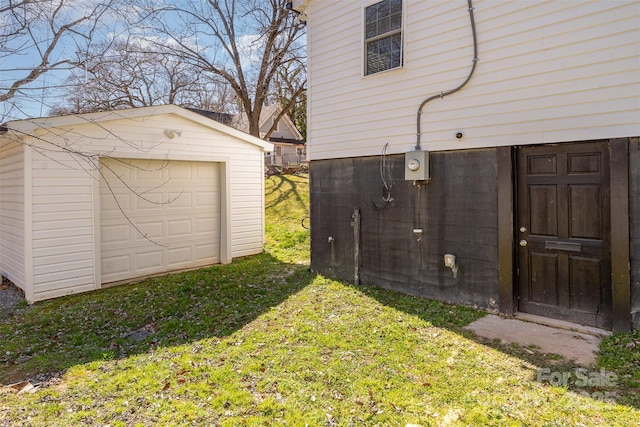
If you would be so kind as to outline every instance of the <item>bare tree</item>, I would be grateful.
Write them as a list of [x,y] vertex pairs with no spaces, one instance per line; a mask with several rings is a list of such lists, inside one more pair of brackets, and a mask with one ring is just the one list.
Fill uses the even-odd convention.
[[219,112],[224,112],[227,105],[231,105],[230,92],[227,84],[220,77],[203,75],[193,66],[166,52],[147,50],[147,41],[131,37],[125,40],[119,39],[98,45],[91,51],[78,57],[77,66],[68,78],[63,101],[51,110],[54,115],[103,111],[158,105],[173,104]]
[[[66,75],[75,65],[76,53],[90,51],[96,41],[105,39],[106,35],[121,24],[117,19],[118,7],[122,5],[126,7],[129,2],[118,0],[6,0],[0,4],[0,123],[5,123],[0,129],[3,139],[0,150],[19,144],[27,145],[37,155],[68,168],[77,169],[92,175],[97,172],[106,180],[105,173],[111,172],[101,164],[101,158],[111,158],[111,151],[97,152],[80,143],[82,135],[66,131],[52,137],[45,123],[36,121],[37,127],[41,123],[45,137],[39,132],[21,132],[18,120],[30,114],[21,109],[23,103],[40,103],[42,94],[46,96],[56,95],[66,84],[61,74]],[[146,237],[122,210],[123,215],[142,236],[154,244],[158,243]],[[86,118],[86,124],[105,131],[98,122]],[[146,200],[144,193],[130,187],[131,194]],[[61,85],[52,84],[52,80],[59,80]],[[171,203],[170,199],[154,203]],[[114,179],[125,182],[116,175]],[[116,135],[110,135],[127,143]],[[129,143],[138,150],[138,145]],[[44,81],[47,76],[53,77]]]
[[35,88],[34,83],[45,74],[69,67],[71,58],[68,53],[77,50],[84,50],[94,38],[99,25],[106,17],[118,0],[7,0],[0,8],[0,64],[7,64],[0,67],[0,103],[6,119],[9,112],[18,107],[20,99],[32,99],[34,90],[43,91],[44,87]]
[[[136,0],[149,3],[147,9],[125,0],[7,0],[8,4],[0,6],[0,63],[9,65],[0,70],[0,107],[6,112],[19,107],[20,100],[33,100],[45,93],[57,93],[69,84],[55,72],[70,70],[79,64],[78,58],[89,59],[74,78],[81,79],[90,73],[98,79],[109,77],[114,65],[105,55],[99,62],[94,55],[96,42],[107,40],[120,40],[119,34],[130,34],[133,40],[147,40],[131,52],[129,46],[124,48],[124,55],[136,54],[137,68],[116,68],[127,89],[105,98],[114,105],[96,105],[100,108],[111,108],[115,105],[144,105],[158,102],[163,91],[167,102],[176,102],[177,93],[191,93],[192,101],[213,104],[212,99],[202,95],[208,90],[186,90],[195,83],[223,81],[233,92],[238,111],[247,115],[250,133],[259,137],[259,120],[263,105],[274,88],[274,82],[279,69],[292,66],[304,53],[304,29],[295,22],[295,16],[285,9],[285,0],[209,0],[198,2]],[[102,174],[100,159],[112,157],[110,152],[97,153],[76,143],[76,136],[64,134],[52,142],[36,136],[40,143],[30,146],[43,156],[66,166]],[[140,10],[145,11],[135,27],[126,28],[115,20],[111,21],[116,4],[125,8],[130,17]],[[304,80],[290,91],[292,97],[283,108],[281,115],[285,114],[304,90]],[[22,144],[29,139],[9,129],[13,143]],[[161,88],[157,84],[161,75],[170,75],[169,85]],[[61,82],[59,86],[41,80],[48,75],[53,75]],[[138,197],[145,197],[134,189],[129,190]],[[111,30],[100,33],[109,24]],[[79,112],[82,99],[76,101]],[[141,75],[150,79],[140,79]]]
[[[192,2],[167,1],[163,3],[156,1],[147,3],[145,21],[148,25],[147,30],[155,37],[156,51],[170,49],[177,58],[196,67],[205,75],[218,76],[226,81],[235,94],[240,112],[246,115],[250,135],[259,136],[260,115],[263,106],[274,89],[274,84],[278,71],[285,67],[305,64],[298,59],[304,56],[304,28],[296,22],[296,16],[285,8],[286,0],[212,0]],[[283,109],[267,136],[276,128],[278,120],[294,106],[297,99],[305,90],[306,79],[300,79],[290,91],[291,98],[283,105]],[[162,41],[156,38],[160,35],[164,36]]]
[[[306,67],[301,58],[299,60],[279,69],[274,81],[274,94],[269,98],[273,98],[272,102],[282,106],[287,106],[290,108],[286,112],[302,135],[306,141],[307,115],[307,101],[306,90],[301,92],[298,89],[305,86],[306,78]],[[290,100],[294,100],[293,104]]]

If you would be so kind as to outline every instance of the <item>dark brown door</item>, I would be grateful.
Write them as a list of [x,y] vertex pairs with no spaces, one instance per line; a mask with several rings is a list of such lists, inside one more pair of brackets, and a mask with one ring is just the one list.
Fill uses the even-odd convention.
[[516,232],[519,258],[518,281],[518,311],[609,329],[611,325],[611,293],[609,185],[609,144],[604,143],[572,143],[518,148],[518,192],[517,196],[518,210]]

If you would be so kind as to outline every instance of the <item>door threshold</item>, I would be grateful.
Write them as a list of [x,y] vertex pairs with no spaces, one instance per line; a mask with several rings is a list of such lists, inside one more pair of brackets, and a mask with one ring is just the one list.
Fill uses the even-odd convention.
[[517,312],[513,315],[516,319],[560,329],[564,329],[595,336],[604,337],[612,335],[612,331],[589,326],[582,325],[570,322],[522,312]]

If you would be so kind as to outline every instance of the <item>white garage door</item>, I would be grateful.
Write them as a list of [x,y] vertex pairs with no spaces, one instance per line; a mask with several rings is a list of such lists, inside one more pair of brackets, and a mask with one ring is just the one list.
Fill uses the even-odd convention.
[[100,200],[101,204],[100,228],[101,234],[101,271],[102,283],[124,280],[156,273],[218,263],[220,243],[220,187],[219,164],[208,162],[162,161],[120,159],[102,159],[101,164]]

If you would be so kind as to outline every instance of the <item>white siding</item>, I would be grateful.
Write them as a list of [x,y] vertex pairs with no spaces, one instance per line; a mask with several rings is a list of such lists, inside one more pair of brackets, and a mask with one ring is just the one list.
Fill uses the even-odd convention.
[[[160,114],[132,119],[124,117],[117,120],[38,129],[33,140],[33,271],[34,301],[95,289],[100,267],[95,265],[99,243],[96,238],[99,215],[99,176],[96,169],[100,157],[142,159],[211,161],[226,165],[221,169],[227,174],[228,188],[221,188],[224,194],[229,193],[229,225],[224,213],[221,221],[225,227],[230,226],[231,253],[220,257],[222,262],[227,258],[256,254],[263,250],[264,211],[263,192],[263,151],[260,147],[173,114]],[[180,130],[183,134],[168,138],[164,133],[166,129]],[[74,151],[91,156],[69,154]]]
[[33,289],[35,301],[96,289],[94,277],[93,192],[91,165],[84,162],[81,157],[70,155],[66,153],[43,149],[34,141],[32,152],[32,192],[33,230],[32,234],[33,250]]
[[0,146],[0,273],[9,279],[18,287],[25,289],[25,223],[24,218],[25,214],[24,197],[24,148],[22,144],[14,142],[3,142]]
[[[459,92],[427,104],[422,115],[422,148],[432,150],[443,150],[636,136],[640,133],[640,2],[615,0],[514,1],[474,0],[478,42],[479,60],[476,72],[468,85]],[[379,154],[386,143],[391,143],[387,153],[399,153],[413,149],[416,141],[416,115],[418,106],[426,97],[457,87],[468,75],[473,55],[471,27],[465,1],[405,0],[405,66],[401,69],[363,77],[362,9],[373,0],[346,2],[312,0],[307,10],[309,42],[309,140],[308,155],[311,160]],[[454,139],[457,131],[465,132],[462,140]]]

